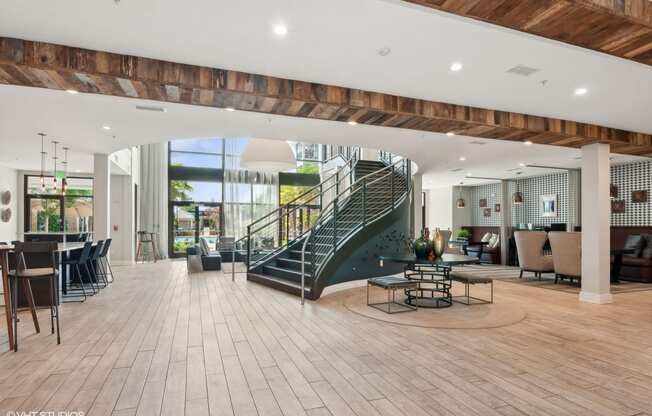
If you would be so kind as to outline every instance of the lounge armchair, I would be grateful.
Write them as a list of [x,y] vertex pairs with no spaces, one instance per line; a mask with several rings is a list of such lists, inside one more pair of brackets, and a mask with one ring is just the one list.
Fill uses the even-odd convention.
[[548,235],[552,251],[552,255],[555,275],[555,284],[561,278],[569,278],[572,284],[574,279],[580,280],[581,276],[581,232],[550,232]]
[[516,231],[514,235],[517,247],[519,264],[521,268],[519,278],[523,278],[523,271],[533,272],[541,281],[541,274],[544,273],[554,272],[554,265],[552,256],[543,254],[543,248],[547,240],[547,233],[544,231]]

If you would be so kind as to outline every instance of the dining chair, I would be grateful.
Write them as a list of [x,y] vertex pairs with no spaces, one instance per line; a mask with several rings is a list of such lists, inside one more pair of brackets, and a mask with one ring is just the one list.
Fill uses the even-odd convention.
[[547,240],[547,233],[544,231],[516,231],[514,235],[516,243],[520,268],[519,278],[523,278],[523,271],[533,272],[541,281],[542,273],[554,272],[554,268],[552,256],[543,254],[543,248]]
[[581,232],[549,232],[548,237],[551,245],[555,276],[555,284],[560,279],[568,278],[572,284],[574,279],[581,279]]
[[49,280],[49,290],[51,329],[51,333],[55,334],[55,319],[56,323],[57,344],[60,344],[60,333],[57,292],[58,273],[56,256],[57,242],[29,242],[23,243],[19,242],[14,245],[14,250],[16,261],[16,269],[9,271],[11,294],[12,315],[14,330],[14,351],[18,350],[18,339],[17,335],[18,325],[18,286],[21,285],[33,318],[36,334],[40,332],[34,297],[31,284],[33,280]]

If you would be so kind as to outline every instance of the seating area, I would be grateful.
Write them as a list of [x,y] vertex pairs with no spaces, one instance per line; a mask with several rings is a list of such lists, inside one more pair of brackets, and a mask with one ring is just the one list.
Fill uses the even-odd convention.
[[652,0],[513,1],[357,0],[32,1],[0,0],[0,347],[0,416],[639,416],[652,414],[652,94]]

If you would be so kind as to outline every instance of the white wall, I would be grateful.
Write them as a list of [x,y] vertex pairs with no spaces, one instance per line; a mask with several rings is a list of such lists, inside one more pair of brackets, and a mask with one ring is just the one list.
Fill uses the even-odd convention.
[[[472,211],[471,206],[472,192],[470,187],[458,186],[454,186],[452,189],[452,196],[450,205],[452,212],[452,226],[451,228],[454,232],[463,226],[467,226],[472,225]],[[465,200],[465,208],[456,208],[456,202],[460,196]]]
[[[139,183],[139,163],[138,148],[120,150],[120,160],[122,165],[115,172],[131,171],[131,175],[119,174],[112,174],[110,182],[110,197],[111,205],[110,214],[111,236],[113,240],[111,248],[111,261],[117,264],[129,264],[134,262],[136,229],[135,198],[134,186]],[[115,166],[114,153],[110,157],[113,172]]]
[[18,172],[14,169],[2,166],[0,166],[0,192],[9,191],[11,192],[11,200],[8,206],[0,205],[0,210],[8,208],[12,210],[12,215],[10,221],[6,223],[0,221],[0,241],[5,242],[9,242],[17,239],[19,208],[22,208],[22,204],[18,205],[19,197],[17,190],[18,186]]
[[453,215],[452,208],[453,204],[452,197],[452,187],[444,187],[442,188],[429,189],[427,192],[427,215],[427,225],[430,230],[434,230],[435,228],[446,229],[453,229]]

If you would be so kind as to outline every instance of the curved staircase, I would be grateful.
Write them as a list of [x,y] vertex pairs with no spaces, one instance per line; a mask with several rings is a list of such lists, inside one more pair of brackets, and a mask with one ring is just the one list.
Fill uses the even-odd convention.
[[300,296],[303,288],[304,297],[317,300],[326,286],[348,280],[354,280],[367,277],[350,273],[350,277],[333,277],[344,274],[340,271],[350,269],[348,253],[396,222],[397,217],[404,216],[409,211],[410,177],[410,163],[408,159],[396,158],[390,161],[358,160],[354,157],[331,176],[290,203],[281,207],[248,226],[248,234],[241,241],[246,248],[247,279],[271,287]]

